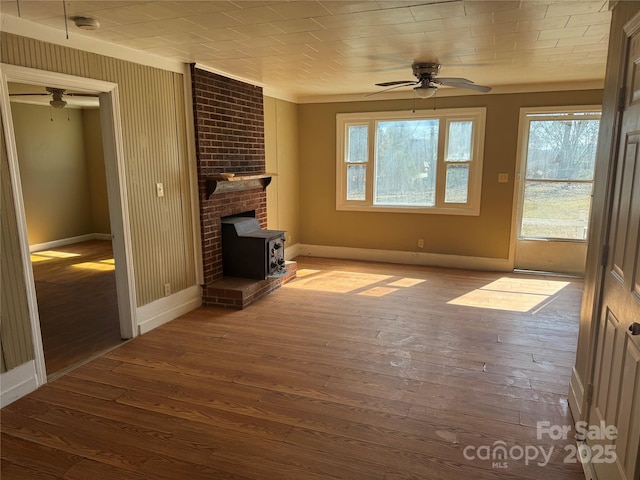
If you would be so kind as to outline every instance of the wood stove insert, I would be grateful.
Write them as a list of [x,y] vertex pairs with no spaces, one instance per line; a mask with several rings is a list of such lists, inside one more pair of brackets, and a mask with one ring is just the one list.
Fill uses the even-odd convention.
[[222,235],[223,272],[225,277],[236,277],[260,280],[280,277],[286,274],[284,251],[285,231],[261,229],[258,220],[252,217],[242,216],[230,216],[221,219]]

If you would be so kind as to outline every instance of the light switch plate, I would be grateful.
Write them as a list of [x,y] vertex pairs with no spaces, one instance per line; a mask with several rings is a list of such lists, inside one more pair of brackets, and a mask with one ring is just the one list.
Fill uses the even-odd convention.
[[499,173],[498,176],[498,183],[508,183],[509,179],[509,177],[508,173]]
[[156,187],[157,197],[163,197],[164,195],[164,190],[163,183],[156,183]]

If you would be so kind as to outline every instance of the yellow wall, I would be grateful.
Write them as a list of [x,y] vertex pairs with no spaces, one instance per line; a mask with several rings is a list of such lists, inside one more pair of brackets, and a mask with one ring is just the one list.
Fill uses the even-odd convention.
[[286,230],[287,245],[291,246],[300,242],[299,174],[298,153],[298,105],[290,102],[265,96],[264,101],[265,126],[266,170],[270,173],[277,173],[267,191],[267,212],[268,228]]
[[92,213],[92,195],[90,190],[88,165],[86,161],[82,110],[76,109],[51,109],[47,106],[13,103],[11,105],[18,157],[29,241],[32,245],[94,233]]
[[87,164],[92,218],[92,233],[110,234],[110,226],[108,199],[105,167],[100,118],[100,113],[99,109],[82,109],[85,156]]
[[[301,243],[305,244],[420,252],[506,259],[509,251],[518,129],[519,108],[524,107],[562,105],[601,104],[602,90],[499,95],[480,95],[437,98],[437,108],[487,107],[481,207],[480,216],[463,216],[424,214],[354,212],[335,211],[336,114],[353,112],[411,110],[413,105],[413,100],[399,100],[313,104],[299,105],[298,112],[300,177]],[[418,100],[416,108],[432,109],[434,99]],[[499,172],[508,172],[510,181],[506,184],[496,183]],[[417,249],[417,238],[424,238],[424,249]]]

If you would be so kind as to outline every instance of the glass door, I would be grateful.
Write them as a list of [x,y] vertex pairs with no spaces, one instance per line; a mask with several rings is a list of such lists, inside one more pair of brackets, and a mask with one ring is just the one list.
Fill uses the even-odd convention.
[[599,109],[569,109],[565,107],[561,110],[525,110],[521,116],[519,190],[515,259],[515,268],[521,269],[576,274],[580,275],[584,273],[595,160],[600,114]]

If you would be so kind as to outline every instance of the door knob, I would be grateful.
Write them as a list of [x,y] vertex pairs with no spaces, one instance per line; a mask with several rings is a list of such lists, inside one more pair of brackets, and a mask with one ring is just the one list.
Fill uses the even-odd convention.
[[632,333],[632,335],[640,335],[640,323],[636,322],[634,322],[630,325],[629,329]]

